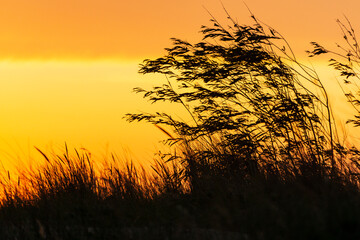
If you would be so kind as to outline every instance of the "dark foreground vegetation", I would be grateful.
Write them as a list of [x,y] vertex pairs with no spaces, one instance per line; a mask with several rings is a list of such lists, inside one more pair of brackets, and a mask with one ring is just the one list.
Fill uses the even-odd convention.
[[[338,133],[327,92],[315,71],[299,62],[282,36],[275,30],[261,23],[253,15],[254,25],[239,25],[229,17],[226,28],[213,18],[211,27],[202,27],[203,41],[194,45],[176,38],[164,57],[153,60],[144,60],[140,73],[156,73],[164,75],[165,83],[150,90],[136,89],[152,102],[164,101],[182,105],[189,114],[189,121],[184,121],[166,113],[144,114],[129,114],[125,117],[130,121],[146,121],[155,125],[169,137],[167,144],[173,145],[173,152],[158,155],[152,171],[136,167],[129,162],[123,165],[114,157],[106,162],[103,167],[95,167],[96,159],[92,159],[88,153],[76,151],[70,154],[66,148],[64,155],[51,155],[41,152],[46,160],[42,168],[22,172],[15,182],[11,177],[4,174],[1,183],[3,194],[0,210],[0,239],[356,239],[360,239],[360,198],[359,183],[360,151],[350,144],[344,145]],[[339,47],[339,54],[327,49],[316,43],[309,55],[331,54],[339,59],[331,59],[331,63],[347,84],[356,83],[359,76],[356,67],[360,60],[360,51],[350,24],[339,23],[346,40],[345,47]],[[344,89],[351,105],[357,110],[358,95]],[[351,122],[355,130],[360,118],[358,114]]]

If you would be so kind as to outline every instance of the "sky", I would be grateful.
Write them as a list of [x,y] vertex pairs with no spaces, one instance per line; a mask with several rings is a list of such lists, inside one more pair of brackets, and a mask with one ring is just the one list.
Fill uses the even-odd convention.
[[[62,149],[65,143],[75,148],[85,148],[97,155],[104,156],[110,152],[139,159],[147,159],[152,157],[153,153],[164,148],[158,141],[167,137],[152,125],[126,123],[123,118],[125,113],[156,111],[167,106],[149,104],[140,96],[131,92],[134,87],[150,87],[160,83],[164,80],[162,76],[144,76],[137,73],[139,64],[145,59],[159,57],[164,54],[164,48],[170,46],[170,38],[175,37],[194,42],[201,39],[200,26],[209,24],[210,13],[220,21],[226,23],[223,7],[241,24],[251,24],[249,8],[255,16],[276,29],[285,36],[297,54],[305,59],[305,50],[310,49],[309,41],[316,41],[332,48],[342,38],[335,20],[347,16],[357,30],[360,26],[360,1],[350,0],[255,0],[249,1],[227,0],[152,0],[123,1],[119,0],[0,0],[0,158],[3,165],[19,164],[19,159],[34,159],[37,154],[33,146],[43,149]],[[331,79],[335,76],[330,73],[323,66],[318,69],[327,78]],[[174,113],[181,115],[181,109],[173,108]],[[315,59],[310,63],[316,65]]]

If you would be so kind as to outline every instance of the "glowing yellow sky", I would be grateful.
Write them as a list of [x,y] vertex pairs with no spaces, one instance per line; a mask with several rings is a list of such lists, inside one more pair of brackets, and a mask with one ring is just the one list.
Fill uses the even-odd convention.
[[[170,45],[169,37],[178,37],[192,42],[200,39],[198,32],[201,25],[208,24],[209,16],[205,8],[221,21],[226,22],[220,1],[216,0],[141,0],[133,1],[111,0],[0,0],[0,158],[9,159],[17,154],[28,154],[33,145],[41,147],[51,146],[58,147],[63,145],[65,141],[72,146],[89,148],[90,151],[100,152],[106,150],[108,143],[110,150],[121,150],[127,148],[141,156],[145,153],[151,156],[158,140],[164,136],[154,127],[138,124],[128,124],[121,118],[126,112],[156,110],[156,106],[151,106],[130,91],[137,86],[151,86],[162,80],[153,76],[141,76],[137,74],[138,65],[143,59],[161,56],[164,48]],[[305,0],[299,1],[271,0],[254,0],[245,2],[255,15],[282,33],[301,56],[309,47],[309,41],[317,41],[331,45],[342,38],[334,19],[347,15],[357,29],[360,25],[360,1],[338,0]],[[248,10],[242,1],[234,0],[221,0],[233,17],[240,23],[251,23]]]

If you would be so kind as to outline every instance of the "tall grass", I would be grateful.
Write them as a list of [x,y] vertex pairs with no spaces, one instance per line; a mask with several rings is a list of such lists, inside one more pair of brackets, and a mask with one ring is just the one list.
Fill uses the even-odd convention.
[[306,178],[313,182],[327,179],[350,178],[357,183],[357,150],[344,147],[338,136],[337,129],[327,92],[321,80],[313,69],[298,61],[286,39],[274,29],[263,23],[253,16],[254,25],[240,25],[228,15],[228,25],[223,25],[215,19],[211,19],[212,27],[202,26],[203,41],[194,44],[178,39],[173,39],[173,47],[167,49],[167,55],[154,60],[144,60],[139,72],[145,74],[156,73],[164,76],[164,84],[149,90],[134,88],[135,92],[144,94],[144,98],[155,103],[161,101],[182,105],[191,116],[192,122],[187,122],[165,113],[153,113],[127,114],[128,121],[143,121],[171,128],[177,137],[170,137],[168,141],[184,148],[181,160],[185,167],[184,175],[189,180],[192,190],[202,190],[211,179],[223,178],[227,182],[232,181],[236,184],[261,177],[278,178],[285,181],[293,179]]

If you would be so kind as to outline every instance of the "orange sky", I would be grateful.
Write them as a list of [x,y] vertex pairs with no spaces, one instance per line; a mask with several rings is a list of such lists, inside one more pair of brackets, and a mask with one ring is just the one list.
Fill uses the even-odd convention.
[[[46,60],[50,58],[57,59],[97,59],[102,58],[141,59],[145,56],[157,56],[161,50],[169,44],[169,38],[175,36],[190,39],[196,39],[200,25],[208,23],[209,16],[204,7],[220,19],[224,16],[220,0],[156,0],[150,1],[142,0],[132,1],[110,0],[31,0],[0,0],[0,59],[39,59]],[[334,19],[346,14],[356,26],[360,19],[358,12],[360,8],[360,2],[353,0],[274,0],[270,1],[260,0],[244,1],[257,16],[283,33],[294,45],[298,44],[303,45],[313,40],[322,41],[339,36]],[[222,2],[231,14],[240,22],[249,22],[249,15],[243,1],[233,0],[223,0]]]
[[[157,106],[146,103],[141,97],[130,92],[132,88],[138,86],[151,86],[161,81],[162,77],[150,76],[141,76],[137,74],[138,65],[143,59],[161,56],[165,47],[169,47],[169,37],[177,37],[191,41],[199,40],[199,26],[209,23],[209,15],[204,8],[208,9],[218,19],[225,23],[221,2],[217,0],[142,0],[132,1],[110,0],[0,0],[0,158],[9,161],[19,155],[32,155],[34,145],[42,148],[63,146],[64,142],[76,147],[85,147],[94,152],[105,152],[108,145],[111,151],[121,151],[123,147],[137,154],[151,156],[153,151],[158,148],[157,141],[163,137],[162,133],[152,126],[137,124],[128,124],[121,118],[126,112],[157,110]],[[303,56],[304,51],[308,49],[310,41],[318,41],[332,47],[334,42],[342,41],[335,20],[346,14],[357,30],[360,26],[360,1],[340,0],[305,0],[299,1],[271,0],[253,0],[245,2],[256,16],[275,28],[285,36],[299,55]],[[221,0],[233,17],[240,23],[251,23],[247,9],[242,1],[234,0]]]

